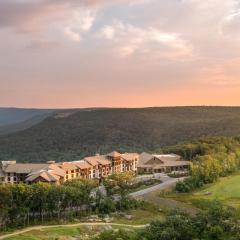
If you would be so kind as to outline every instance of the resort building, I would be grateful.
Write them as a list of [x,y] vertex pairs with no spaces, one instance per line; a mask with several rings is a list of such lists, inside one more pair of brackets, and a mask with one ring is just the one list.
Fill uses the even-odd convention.
[[139,173],[159,173],[164,172],[166,173],[174,171],[181,171],[188,170],[191,162],[183,160],[181,156],[174,154],[159,154],[161,155],[151,154],[143,152],[139,157],[139,163],[137,168]]
[[135,173],[137,172],[137,167],[139,155],[135,153],[127,153],[121,154],[117,152],[112,152],[105,155],[98,155],[87,157],[81,160],[77,161],[56,163],[52,161],[44,164],[18,163],[15,161],[2,161],[0,164],[0,182],[11,183],[19,183],[24,182],[29,184],[39,182],[60,183],[74,179],[98,179],[100,180],[110,175],[115,173],[131,171]]
[[91,156],[78,161],[56,163],[52,161],[43,164],[21,163],[16,163],[16,161],[4,161],[0,162],[0,182],[9,183],[19,183],[23,182],[29,184],[40,182],[45,182],[59,184],[74,179],[96,179],[100,181],[110,175],[115,173],[128,172],[130,171],[136,173],[156,173],[178,171],[183,171],[189,169],[189,162],[183,160],[180,156],[173,154],[160,155],[144,153],[140,154],[134,153],[126,153],[122,154],[115,151],[108,154]]
[[50,163],[42,164],[20,163],[16,163],[16,161],[2,161],[0,165],[0,169],[1,177],[2,182],[11,183],[18,183],[23,182],[27,183],[42,182],[59,183],[64,181],[64,177],[65,173],[57,164]]

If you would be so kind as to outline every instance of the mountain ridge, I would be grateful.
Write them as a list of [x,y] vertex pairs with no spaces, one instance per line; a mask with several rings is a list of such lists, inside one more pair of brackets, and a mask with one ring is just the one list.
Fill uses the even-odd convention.
[[123,151],[156,151],[163,147],[175,144],[179,142],[203,137],[216,136],[236,136],[240,135],[240,107],[153,107],[151,108],[125,108],[91,109],[83,111],[77,111],[63,118],[58,118],[56,114],[48,117],[39,123],[29,128],[19,132],[0,137],[0,159],[16,159],[23,162],[33,161],[34,162],[42,162],[53,159],[58,161],[80,159],[85,156],[109,152],[113,150]]

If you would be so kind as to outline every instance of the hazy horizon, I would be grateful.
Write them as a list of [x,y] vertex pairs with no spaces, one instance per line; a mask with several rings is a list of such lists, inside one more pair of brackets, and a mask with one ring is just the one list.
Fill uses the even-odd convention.
[[3,0],[0,4],[0,50],[2,58],[0,60],[0,106],[9,106],[35,108],[81,108],[100,106],[109,107],[189,106],[223,106],[240,106],[240,2],[233,0],[171,0],[167,1],[159,0],[85,0],[81,1],[71,0]]
[[191,107],[216,107],[223,108],[227,107],[232,108],[239,108],[240,106],[240,105],[175,105],[167,106],[169,105],[164,106],[160,106],[160,105],[158,106],[145,106],[133,107],[121,106],[117,107],[105,106],[79,107],[70,107],[66,108],[62,107],[46,107],[48,108],[42,107],[24,107],[6,106],[0,106],[0,109],[29,109],[50,110],[61,110],[67,109],[65,110],[78,109],[129,109],[154,108],[172,108]]

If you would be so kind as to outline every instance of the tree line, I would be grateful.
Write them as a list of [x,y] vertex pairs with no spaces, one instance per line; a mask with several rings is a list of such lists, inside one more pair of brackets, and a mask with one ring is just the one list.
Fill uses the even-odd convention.
[[227,176],[239,170],[240,168],[240,137],[231,138],[233,137],[215,137],[213,138],[205,138],[187,143],[180,144],[175,146],[164,149],[164,151],[169,152],[173,152],[179,154],[185,158],[191,161],[190,179],[189,177],[182,182],[178,182],[176,186],[176,190],[180,192],[188,192],[204,185],[205,184],[212,183],[216,181],[221,177]]
[[[129,199],[126,195],[127,192],[121,190],[121,188],[127,189],[133,176],[128,176],[124,178],[124,173],[119,176],[111,177],[116,179],[115,183],[116,191],[112,192],[107,190],[107,194],[101,193],[98,188],[98,184],[93,180],[75,180],[67,182],[61,185],[53,185],[46,183],[38,183],[30,185],[24,184],[4,184],[0,185],[0,230],[4,231],[10,228],[25,227],[29,225],[40,224],[52,222],[69,222],[76,218],[80,218],[94,214],[105,214],[121,210],[138,207],[139,203],[133,199]],[[121,192],[120,197],[116,200],[112,195]],[[121,180],[122,177],[125,180]]]
[[221,203],[215,201],[211,203],[207,212],[200,212],[195,216],[191,216],[185,213],[178,210],[171,211],[166,217],[166,221],[155,221],[151,222],[149,226],[143,229],[138,231],[130,230],[115,230],[105,231],[96,236],[91,239],[96,240],[163,240],[220,240],[224,239],[233,240],[240,240],[240,226],[234,209],[228,207],[224,207]]

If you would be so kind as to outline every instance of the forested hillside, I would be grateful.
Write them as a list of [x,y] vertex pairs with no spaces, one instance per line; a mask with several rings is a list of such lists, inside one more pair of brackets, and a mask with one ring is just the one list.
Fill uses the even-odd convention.
[[33,109],[15,108],[0,108],[0,127],[8,125],[18,124],[16,123],[24,122],[32,118],[43,115],[48,114],[52,112],[54,112],[54,110],[50,109]]
[[189,140],[205,136],[236,136],[240,135],[240,108],[226,107],[171,107],[167,108],[124,109],[100,109],[76,112],[69,115],[52,116],[32,127],[23,131],[6,136],[0,138],[0,159],[16,159],[19,161],[33,161],[37,162],[51,159],[60,160],[67,160],[78,159],[84,156],[99,153],[105,153],[114,150],[123,151],[155,151],[164,146],[172,145],[185,140]]
[[0,135],[4,135],[20,131],[31,127],[39,123],[48,117],[57,115],[60,116],[67,116],[74,113],[74,112],[81,111],[87,111],[90,109],[34,109],[14,108],[0,108]]

